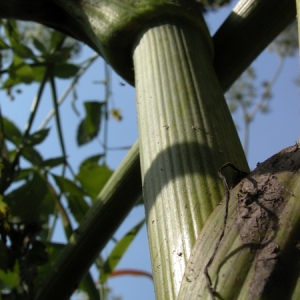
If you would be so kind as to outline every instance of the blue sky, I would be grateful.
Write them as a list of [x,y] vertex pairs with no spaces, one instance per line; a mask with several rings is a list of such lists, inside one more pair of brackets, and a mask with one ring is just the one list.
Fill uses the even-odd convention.
[[[257,162],[263,161],[283,148],[292,145],[300,138],[300,112],[299,87],[295,85],[293,81],[299,74],[299,57],[288,58],[281,74],[273,90],[274,97],[271,103],[271,112],[265,115],[259,113],[250,128],[249,164],[251,168],[255,167]],[[135,102],[135,90],[127,84],[123,87],[124,80],[114,73],[112,79],[112,96],[115,107],[121,109],[124,121],[120,122],[113,120],[109,121],[109,132],[108,145],[112,147],[132,145],[138,138]],[[60,108],[63,121],[63,131],[66,142],[66,148],[71,162],[75,170],[84,158],[101,152],[101,147],[98,141],[94,141],[86,146],[78,147],[75,142],[76,134],[75,130],[80,120],[71,109],[71,97]],[[123,277],[109,279],[108,283],[115,296],[121,296],[125,300],[149,300],[154,299],[153,284],[147,277]],[[38,87],[34,85],[29,87],[22,87],[23,91],[13,102],[9,101],[4,92],[0,92],[2,114],[15,121],[22,130],[25,126],[29,114],[31,103]],[[102,59],[99,59],[78,84],[78,99],[75,106],[81,111],[81,117],[83,117],[83,101],[90,100],[104,100],[103,86],[92,82],[104,78],[104,68]],[[147,242],[147,234],[144,226],[139,234],[120,263],[118,268],[130,268],[139,269],[151,272],[151,267]],[[278,64],[278,60],[275,54],[264,53],[254,62],[260,78],[270,79],[273,75]],[[40,151],[48,158],[61,155],[55,135],[55,128],[53,120],[49,124],[52,128],[50,138],[40,147]],[[135,208],[116,234],[116,239],[120,237],[143,218],[144,214],[143,207]],[[212,33],[215,31],[229,13],[234,4],[216,14],[212,13],[208,17],[208,24]],[[47,91],[43,98],[43,102],[34,125],[36,131],[53,105]],[[113,170],[117,167],[128,151],[111,151],[108,156],[107,163]],[[88,47],[84,47],[80,61],[94,53]],[[63,80],[58,83],[59,93],[63,92],[68,82]],[[107,256],[113,243],[111,243],[103,253]],[[61,231],[57,230],[56,236],[58,240],[62,239]]]

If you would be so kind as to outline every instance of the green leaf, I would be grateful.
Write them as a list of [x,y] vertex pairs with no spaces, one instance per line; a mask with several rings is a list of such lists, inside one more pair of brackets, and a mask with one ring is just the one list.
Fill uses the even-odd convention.
[[35,57],[35,56],[32,50],[28,47],[23,44],[19,43],[19,41],[14,40],[16,39],[11,39],[11,47],[16,55],[21,58],[26,59],[26,58],[30,58],[34,59]]
[[27,84],[31,83],[34,79],[34,72],[31,66],[29,65],[24,63],[19,57],[15,56],[14,59],[13,63],[9,68],[8,70],[10,75],[11,76],[15,78],[19,78],[20,80],[26,84]]
[[101,110],[102,106],[106,103],[102,102],[91,101],[91,102],[84,102],[86,114],[85,120],[84,118],[79,125],[77,132],[77,141],[78,145],[82,145],[87,143],[97,136],[100,129],[101,117]]
[[77,176],[76,177],[80,182],[82,186],[86,192],[92,199],[92,200],[96,200],[97,197],[100,192],[110,177],[112,175],[113,171],[109,169],[106,165],[102,165],[90,164],[88,165],[83,166],[85,167],[81,167],[79,172]]
[[41,41],[34,37],[33,39],[33,43],[36,49],[42,53],[43,53],[47,52],[47,50],[45,46]]
[[7,271],[8,267],[8,261],[9,257],[7,248],[3,241],[1,239],[0,241],[0,270],[4,270]]
[[46,67],[44,66],[32,66],[33,73],[34,79],[34,81],[39,82],[44,78],[45,70],[46,72]]
[[43,167],[48,170],[50,169],[66,163],[66,157],[62,156],[63,157],[58,157],[45,160],[41,162],[40,167]]
[[60,190],[65,196],[68,202],[68,206],[76,221],[79,223],[88,211],[89,207],[87,203],[84,198],[86,195],[84,191],[73,182],[68,179],[61,176],[52,175],[56,183]]
[[59,64],[55,64],[54,69],[54,76],[64,79],[70,78],[75,76],[80,68],[77,65],[65,63],[61,63]]
[[64,36],[66,35],[58,31],[53,30],[55,31],[52,31],[50,39],[50,43],[51,51],[53,51],[57,49],[60,44],[64,41],[66,36]]
[[34,170],[31,168],[27,168],[29,169],[22,169],[17,172],[17,176],[14,178],[14,182],[24,180],[28,180],[31,174]]
[[21,154],[25,159],[31,163],[36,166],[40,166],[43,162],[43,158],[42,157],[37,150],[36,150],[32,147],[27,146],[23,148]]
[[2,85],[1,88],[4,89],[8,90],[12,88],[12,87],[21,83],[22,83],[21,79],[18,77],[11,77],[13,76],[10,77],[6,80],[5,81]]
[[25,139],[24,144],[32,146],[35,145],[42,143],[48,135],[49,133],[49,129],[42,129],[30,135]]
[[10,289],[19,285],[19,280],[20,282],[19,275],[18,266],[17,263],[13,271],[5,271],[1,269],[0,270],[0,286],[1,290],[6,289]]
[[89,157],[82,162],[80,166],[80,170],[85,169],[83,168],[87,168],[94,165],[98,165],[98,161],[103,157],[104,157],[104,154],[99,154],[97,155],[96,155]]
[[21,58],[15,55],[12,62],[8,68],[8,72],[9,76],[7,80],[3,83],[3,88],[10,88],[15,85],[22,83],[28,84],[32,82],[34,80],[35,76],[32,67],[24,62]]
[[2,121],[3,125],[5,138],[13,143],[18,146],[19,145],[20,145],[22,140],[22,136],[21,132],[15,124],[6,118],[4,117],[2,117]]
[[3,50],[10,49],[10,46],[8,44],[7,45],[3,39],[0,39],[0,50]]
[[9,206],[8,208],[7,202],[6,204],[3,200],[3,196],[1,194],[0,197],[0,221],[1,221],[5,218],[6,218],[9,212]]
[[11,44],[11,48],[12,48],[15,54],[21,58],[35,58],[35,56],[32,50],[28,47],[20,42],[21,40],[16,23],[14,20],[9,20],[4,23],[4,28],[7,36]]
[[64,63],[70,59],[72,50],[73,50],[73,46],[69,46],[71,47],[64,47],[58,50],[56,49],[55,51],[51,52],[47,52],[42,55],[43,58],[47,63],[60,64]]
[[53,269],[54,266],[65,247],[66,246],[65,244],[53,243],[46,243],[48,256],[48,260],[46,264],[42,264],[44,265],[38,267],[38,271],[37,276],[35,279],[36,286],[40,286],[43,282],[45,278],[49,273],[51,269]]
[[4,197],[4,200],[9,206],[12,216],[19,219],[23,222],[47,222],[50,214],[52,214],[54,209],[54,201],[52,195],[49,190],[46,182],[42,175],[35,171],[33,171],[31,175],[27,181],[22,185],[11,192]]
[[103,265],[100,271],[100,282],[102,283],[106,281],[117,265],[123,256],[125,252],[133,240],[134,239],[145,222],[145,219],[144,219],[140,222],[122,237],[118,243],[117,243],[107,259]]
[[3,22],[3,26],[5,30],[6,35],[9,39],[14,38],[19,38],[19,34],[17,26],[15,20],[5,20],[7,21]]

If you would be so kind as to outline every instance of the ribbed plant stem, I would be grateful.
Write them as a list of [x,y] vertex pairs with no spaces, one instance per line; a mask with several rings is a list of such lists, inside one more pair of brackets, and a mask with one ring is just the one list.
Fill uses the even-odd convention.
[[238,137],[219,84],[212,66],[212,56],[207,38],[204,34],[176,21],[153,24],[141,34],[134,50],[135,83],[136,87],[142,179],[153,273],[157,299],[176,299],[186,264],[196,239],[204,223],[224,195],[222,183],[217,174],[218,170],[225,162],[232,161],[239,169],[247,170],[248,166]]

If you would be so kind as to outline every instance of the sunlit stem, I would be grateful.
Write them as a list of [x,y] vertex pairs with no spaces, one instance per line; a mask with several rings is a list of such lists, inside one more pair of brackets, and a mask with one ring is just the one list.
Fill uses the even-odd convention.
[[139,132],[142,180],[154,281],[157,299],[175,299],[179,290],[186,262],[197,237],[204,223],[224,194],[222,183],[217,174],[219,168],[226,162],[233,162],[239,169],[248,170],[246,159],[222,92],[212,67],[212,58],[209,41],[202,33],[177,21],[172,21],[152,24],[141,34],[134,50],[134,62]]

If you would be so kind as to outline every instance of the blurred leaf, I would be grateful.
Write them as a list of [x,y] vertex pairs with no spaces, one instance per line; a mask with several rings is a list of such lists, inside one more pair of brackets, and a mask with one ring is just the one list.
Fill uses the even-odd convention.
[[8,44],[7,45],[3,39],[0,39],[0,50],[3,50],[10,49],[10,46]]
[[[3,163],[3,160],[9,161],[9,152],[6,143],[4,133],[3,123],[3,119],[0,110],[0,163]],[[2,167],[5,167],[3,166],[4,165],[0,166],[0,171]]]
[[65,244],[53,243],[46,243],[47,248],[48,260],[46,263],[41,266],[38,267],[38,273],[36,279],[35,277],[35,282],[36,286],[40,286],[43,282],[45,278],[54,266],[58,259],[61,253],[65,247]]
[[18,286],[19,284],[19,273],[18,266],[17,263],[13,271],[9,271],[9,270],[5,272],[4,270],[0,269],[0,288],[1,290],[6,289],[10,289]]
[[16,21],[14,20],[6,20],[4,24],[4,30],[5,28],[6,35],[10,42],[12,48],[15,54],[21,58],[30,58],[34,59],[36,57],[35,56],[31,49],[24,44],[22,43]]
[[9,75],[14,78],[18,78],[23,82],[27,84],[33,82],[34,78],[34,73],[32,67],[27,64],[24,63],[19,57],[15,56],[14,59],[13,64],[9,67],[8,72],[9,70]]
[[269,51],[274,52],[275,52],[282,58],[289,56],[295,56],[299,48],[298,41],[298,37],[297,22],[296,20],[291,24],[272,42],[268,48]]
[[22,169],[17,172],[17,175],[14,179],[15,182],[18,181],[24,180],[28,180],[29,178],[29,177],[34,170],[31,168],[27,168],[29,169]]
[[58,47],[65,39],[66,38],[65,34],[62,33],[58,31],[53,30],[55,31],[52,31],[50,41],[50,45],[51,51],[55,51]]
[[63,79],[68,79],[66,78],[74,77],[77,73],[80,68],[77,65],[65,63],[61,63],[59,64],[55,64],[54,69],[54,73],[53,75]]
[[265,104],[266,105],[261,105],[260,110],[262,113],[266,114],[270,112],[270,108],[269,105]]
[[122,237],[118,243],[117,243],[107,259],[103,265],[100,271],[100,282],[102,283],[106,281],[117,265],[123,256],[129,246],[138,233],[140,229],[141,229],[145,222],[145,220],[143,220],[140,222]]
[[[9,259],[8,255],[8,251],[6,246],[2,240],[0,240],[0,271],[5,270],[3,271],[7,271],[8,269],[8,259]],[[0,278],[1,280],[1,276]]]
[[54,201],[51,194],[45,181],[37,171],[33,171],[31,175],[27,181],[22,185],[11,192],[4,197],[4,201],[8,204],[12,215],[20,220],[25,223],[36,222],[42,222],[48,221],[49,215],[53,213],[54,207]]
[[33,82],[34,81],[40,81],[45,71],[45,67],[37,66],[32,66],[28,64],[25,63],[20,57],[16,56],[14,56],[14,58],[7,70],[8,70],[9,77],[5,81],[2,86],[2,88],[7,89],[8,89],[18,84],[22,83],[29,84]]
[[34,81],[38,82],[42,81],[42,80],[44,77],[46,71],[46,67],[44,66],[32,66],[33,73],[34,77]]
[[7,202],[6,204],[3,200],[3,196],[1,194],[0,196],[0,221],[1,221],[8,216],[9,212],[9,206],[8,208]]
[[226,94],[225,96],[229,107],[232,113],[237,111],[241,108],[250,108],[254,103],[257,96],[257,89],[255,85],[256,73],[254,68],[251,65],[239,78],[232,86]]
[[104,154],[99,154],[97,155],[96,155],[89,157],[82,162],[80,166],[80,170],[82,170],[86,168],[89,168],[91,166],[98,165],[98,161],[103,157],[104,157]]
[[43,168],[50,169],[66,163],[66,157],[62,156],[63,157],[58,157],[45,160],[41,162],[40,167],[45,167]]
[[16,85],[24,83],[25,84],[30,84],[35,81],[40,82],[44,76],[46,70],[45,66],[33,66],[25,64],[18,66],[18,69],[11,72],[9,78],[3,83],[2,88],[5,89],[9,89]]
[[15,124],[6,118],[4,117],[2,117],[2,121],[4,129],[4,134],[6,139],[12,142],[16,145],[20,145],[22,140],[22,136],[21,132]]
[[58,50],[56,50],[53,52],[47,52],[42,55],[43,59],[48,63],[59,64],[66,63],[67,60],[70,59],[72,50],[73,50],[73,46],[69,46],[71,47],[65,47]]
[[42,129],[26,137],[24,144],[32,146],[35,145],[42,143],[48,135],[49,133],[49,129]]
[[29,58],[34,59],[35,57],[35,56],[32,50],[28,47],[23,44],[22,44],[15,40],[11,40],[11,47],[16,55],[19,57],[24,59]]
[[91,164],[89,165],[85,165],[85,168],[81,167],[79,172],[77,176],[76,177],[80,182],[82,186],[88,195],[95,201],[99,193],[102,189],[112,174],[114,172],[105,165],[97,165]]
[[100,129],[101,117],[101,109],[104,104],[104,102],[98,102],[93,101],[89,102],[85,102],[84,104],[85,106],[86,116],[80,123],[77,132],[77,141],[78,145],[82,145],[87,143],[97,136]]
[[65,196],[68,202],[68,205],[71,212],[77,222],[79,223],[87,212],[89,208],[88,204],[87,203],[84,198],[86,195],[84,191],[73,182],[68,179],[61,176],[59,176],[53,175],[53,177],[60,190]]
[[40,166],[43,162],[43,158],[42,157],[37,150],[36,151],[33,147],[27,146],[23,148],[21,154],[25,159],[31,163],[36,166]]
[[36,49],[40,51],[42,53],[48,52],[47,51],[47,50],[44,44],[38,39],[34,37],[33,39],[33,43]]

